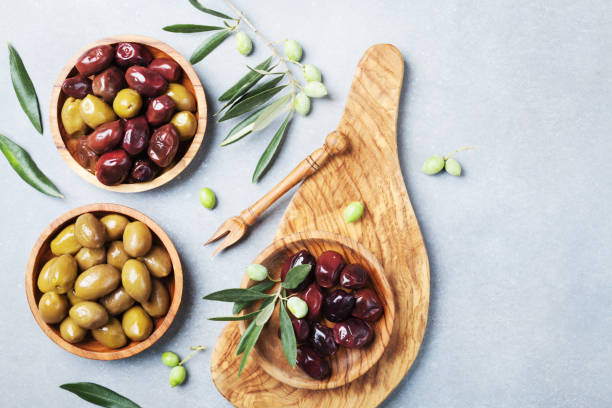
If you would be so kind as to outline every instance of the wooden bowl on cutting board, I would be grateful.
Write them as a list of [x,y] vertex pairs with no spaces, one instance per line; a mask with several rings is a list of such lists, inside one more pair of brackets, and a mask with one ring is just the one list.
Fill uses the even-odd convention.
[[[276,279],[280,277],[282,266],[288,257],[305,248],[316,258],[324,251],[331,250],[339,252],[347,263],[360,263],[368,272],[368,287],[372,288],[377,294],[384,308],[384,314],[379,320],[373,323],[374,337],[370,344],[360,349],[339,348],[335,354],[327,359],[331,369],[331,376],[322,380],[313,379],[299,368],[291,368],[282,350],[282,345],[278,333],[279,329],[278,306],[263,330],[249,357],[275,379],[296,388],[318,390],[336,388],[351,382],[369,370],[380,358],[389,342],[393,326],[395,311],[394,295],[380,263],[370,251],[354,240],[337,234],[319,231],[308,231],[298,233],[276,240],[259,254],[253,262],[266,266],[271,276]],[[256,284],[245,275],[240,286],[246,288]],[[242,334],[251,321],[240,321],[240,330]],[[254,312],[261,302],[257,302],[242,313]]]
[[[61,156],[80,177],[101,188],[118,192],[129,193],[151,190],[168,182],[174,178],[184,170],[194,158],[202,144],[207,122],[207,108],[204,90],[200,81],[191,64],[179,53],[175,49],[164,43],[149,37],[134,35],[118,35],[93,42],[74,54],[61,71],[52,89],[49,114],[51,133],[56,146]],[[152,52],[154,58],[169,58],[175,61],[183,70],[181,82],[195,97],[197,105],[195,115],[198,122],[196,134],[189,143],[182,142],[172,165],[166,168],[151,181],[140,183],[125,183],[113,186],[109,186],[101,183],[96,176],[83,167],[75,160],[67,146],[67,142],[70,138],[66,133],[61,122],[60,116],[63,105],[68,96],[62,92],[62,85],[65,79],[78,73],[75,67],[76,62],[84,52],[96,46],[102,45],[115,44],[121,42],[133,42],[142,44]]]
[[[65,350],[82,357],[99,360],[116,360],[130,357],[143,351],[156,342],[167,330],[175,318],[182,298],[183,282],[183,277],[180,259],[175,247],[170,239],[160,226],[147,216],[131,208],[117,204],[105,203],[97,203],[76,208],[65,213],[55,220],[45,229],[36,242],[31,252],[26,269],[26,291],[28,303],[34,317],[38,324],[48,337]],[[37,286],[38,275],[44,263],[54,256],[50,249],[50,242],[64,227],[74,222],[78,216],[85,213],[91,213],[98,217],[113,213],[122,214],[132,221],[140,221],[147,225],[153,234],[153,243],[163,246],[167,251],[172,262],[173,272],[167,277],[160,279],[167,289],[170,295],[170,306],[166,315],[158,318],[152,318],[154,327],[150,336],[141,342],[129,341],[124,347],[117,349],[111,349],[94,340],[89,333],[83,342],[72,344],[63,339],[59,333],[59,324],[51,325],[43,321],[39,313],[38,304],[39,300],[42,295]]]

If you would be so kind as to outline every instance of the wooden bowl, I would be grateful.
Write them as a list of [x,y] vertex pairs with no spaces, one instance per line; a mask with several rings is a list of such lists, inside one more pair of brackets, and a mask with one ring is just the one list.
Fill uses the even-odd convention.
[[[169,45],[149,37],[134,35],[121,35],[96,41],[88,45],[75,54],[67,63],[61,71],[53,87],[50,104],[50,126],[53,139],[60,154],[72,169],[83,179],[101,188],[118,192],[128,193],[146,191],[160,186],[170,181],[183,171],[193,159],[202,144],[207,122],[207,108],[204,90],[200,81],[192,66],[185,58]],[[75,67],[75,63],[84,52],[96,46],[110,44],[114,44],[119,42],[135,42],[145,45],[151,52],[155,58],[162,57],[172,59],[179,64],[183,71],[182,83],[195,97],[197,105],[196,117],[198,121],[197,131],[190,143],[181,142],[173,165],[164,169],[158,176],[149,182],[137,183],[126,183],[113,186],[104,185],[90,172],[79,164],[73,157],[66,143],[70,138],[66,133],[60,119],[61,110],[67,95],[62,92],[61,86],[65,79],[78,73]]]
[[[182,298],[183,282],[183,277],[180,259],[175,247],[170,239],[160,226],[147,216],[131,208],[116,204],[104,203],[86,205],[69,211],[55,220],[45,229],[36,242],[31,252],[26,269],[26,291],[28,303],[36,321],[48,337],[65,350],[82,357],[99,360],[116,360],[126,358],[142,352],[156,342],[167,330],[176,316]],[[111,213],[116,213],[124,215],[130,219],[140,221],[147,225],[153,234],[153,242],[163,246],[168,252],[172,261],[173,273],[161,280],[168,290],[171,300],[169,310],[165,316],[158,318],[153,318],[154,328],[150,336],[141,342],[132,341],[122,348],[118,349],[111,349],[94,340],[89,333],[84,341],[74,344],[67,342],[59,335],[59,324],[51,325],[43,321],[39,312],[38,303],[42,293],[38,290],[37,283],[38,274],[45,262],[54,256],[50,249],[50,242],[64,227],[74,222],[78,216],[89,212],[99,217]]]
[[[341,253],[347,263],[360,263],[368,272],[368,284],[378,295],[384,307],[384,315],[373,324],[374,338],[368,346],[360,349],[351,349],[340,347],[336,353],[327,359],[331,369],[331,376],[322,380],[313,379],[299,368],[292,369],[283,353],[281,341],[278,335],[279,328],[278,307],[264,328],[257,343],[249,356],[270,375],[277,380],[293,387],[317,390],[336,388],[351,382],[369,370],[381,357],[389,341],[393,326],[395,309],[394,296],[380,263],[372,253],[356,241],[334,233],[315,231],[308,231],[291,235],[275,241],[260,253],[253,262],[266,266],[272,278],[279,278],[283,263],[293,254],[303,249],[310,251],[316,259],[323,251],[332,250]],[[240,287],[249,287],[256,283],[252,281],[245,275]],[[239,321],[242,334],[250,321]],[[248,313],[256,310],[260,302],[242,312]],[[327,323],[323,318],[323,324]]]

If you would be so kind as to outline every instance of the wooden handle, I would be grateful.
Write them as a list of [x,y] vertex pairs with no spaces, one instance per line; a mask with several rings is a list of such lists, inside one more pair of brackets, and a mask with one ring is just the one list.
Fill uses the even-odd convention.
[[326,161],[330,157],[342,153],[347,150],[349,143],[347,137],[343,134],[337,131],[333,131],[326,137],[324,145],[312,153],[298,164],[291,173],[254,204],[241,212],[240,216],[247,226],[251,226],[262,213],[279,198],[301,181],[317,171]]

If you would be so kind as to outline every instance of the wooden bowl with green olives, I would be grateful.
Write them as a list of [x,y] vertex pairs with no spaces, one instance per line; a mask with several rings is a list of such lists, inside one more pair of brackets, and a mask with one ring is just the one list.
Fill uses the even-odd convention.
[[207,106],[203,87],[191,64],[178,52],[166,44],[152,38],[134,35],[120,35],[97,41],[85,47],[71,58],[61,71],[53,87],[50,105],[50,126],[53,139],[61,156],[80,177],[101,188],[126,193],[146,191],[167,183],[183,171],[194,158],[202,144],[207,122]]
[[99,203],[75,208],[56,219],[43,231],[31,251],[26,270],[26,293],[29,306],[36,321],[48,337],[65,350],[82,357],[99,360],[114,360],[126,358],[142,352],[163,336],[175,318],[182,298],[183,280],[181,263],[175,247],[163,229],[150,218],[134,209],[117,204]]

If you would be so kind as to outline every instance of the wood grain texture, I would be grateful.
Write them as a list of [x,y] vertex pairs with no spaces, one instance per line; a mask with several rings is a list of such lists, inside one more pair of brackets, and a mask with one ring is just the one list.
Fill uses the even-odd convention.
[[[234,354],[240,335],[239,325],[233,322],[224,328],[214,349],[211,365],[213,381],[221,393],[233,404],[240,407],[373,407],[381,403],[400,382],[417,356],[426,327],[429,298],[429,266],[425,245],[402,178],[398,159],[396,125],[404,69],[402,56],[393,45],[383,44],[368,48],[358,65],[345,110],[338,129],[350,139],[350,152],[333,158],[317,172],[303,182],[288,207],[277,231],[277,239],[296,232],[315,230],[335,232],[354,239],[366,247],[381,261],[387,278],[394,292],[396,306],[394,328],[390,342],[380,360],[366,373],[347,385],[329,390],[314,391],[293,388],[274,379],[252,361],[246,365],[241,378],[237,377],[239,361]],[[362,200],[367,208],[360,222],[346,225],[343,220],[342,211],[349,201]]]
[[[152,345],[163,336],[173,321],[178,311],[182,299],[183,281],[183,272],[178,252],[170,239],[160,226],[147,216],[131,208],[121,205],[109,203],[97,203],[76,208],[65,213],[52,222],[39,237],[32,250],[26,268],[26,294],[30,309],[37,323],[48,337],[65,350],[82,357],[99,360],[115,360],[130,357],[143,351]],[[131,341],[121,349],[111,349],[94,340],[89,334],[83,342],[72,344],[66,341],[59,335],[59,325],[50,325],[43,321],[38,310],[38,301],[42,295],[37,286],[38,275],[44,263],[54,256],[50,249],[50,242],[63,228],[74,222],[78,216],[89,212],[99,217],[112,213],[122,214],[133,221],[138,220],[147,225],[153,234],[153,242],[164,247],[168,252],[172,261],[173,273],[159,280],[167,287],[171,300],[169,310],[165,316],[158,318],[153,318],[154,328],[150,336],[141,342]]]
[[[185,169],[194,158],[202,144],[207,123],[207,107],[204,89],[198,77],[191,64],[175,49],[164,43],[149,37],[134,35],[120,35],[102,39],[88,45],[75,54],[67,63],[61,71],[52,89],[49,114],[50,126],[53,139],[60,154],[67,163],[79,176],[97,187],[117,192],[128,193],[147,191],[163,185],[173,179]],[[166,168],[155,178],[149,182],[139,183],[125,183],[114,186],[108,186],[100,183],[94,175],[79,164],[73,157],[67,144],[72,139],[66,134],[60,119],[61,110],[67,97],[62,91],[61,86],[65,79],[77,74],[75,63],[84,52],[98,45],[114,44],[120,42],[135,42],[143,44],[149,49],[155,58],[171,58],[181,66],[183,73],[181,83],[194,94],[197,105],[197,112],[195,113],[198,123],[197,131],[190,144],[181,143],[173,165]]]

